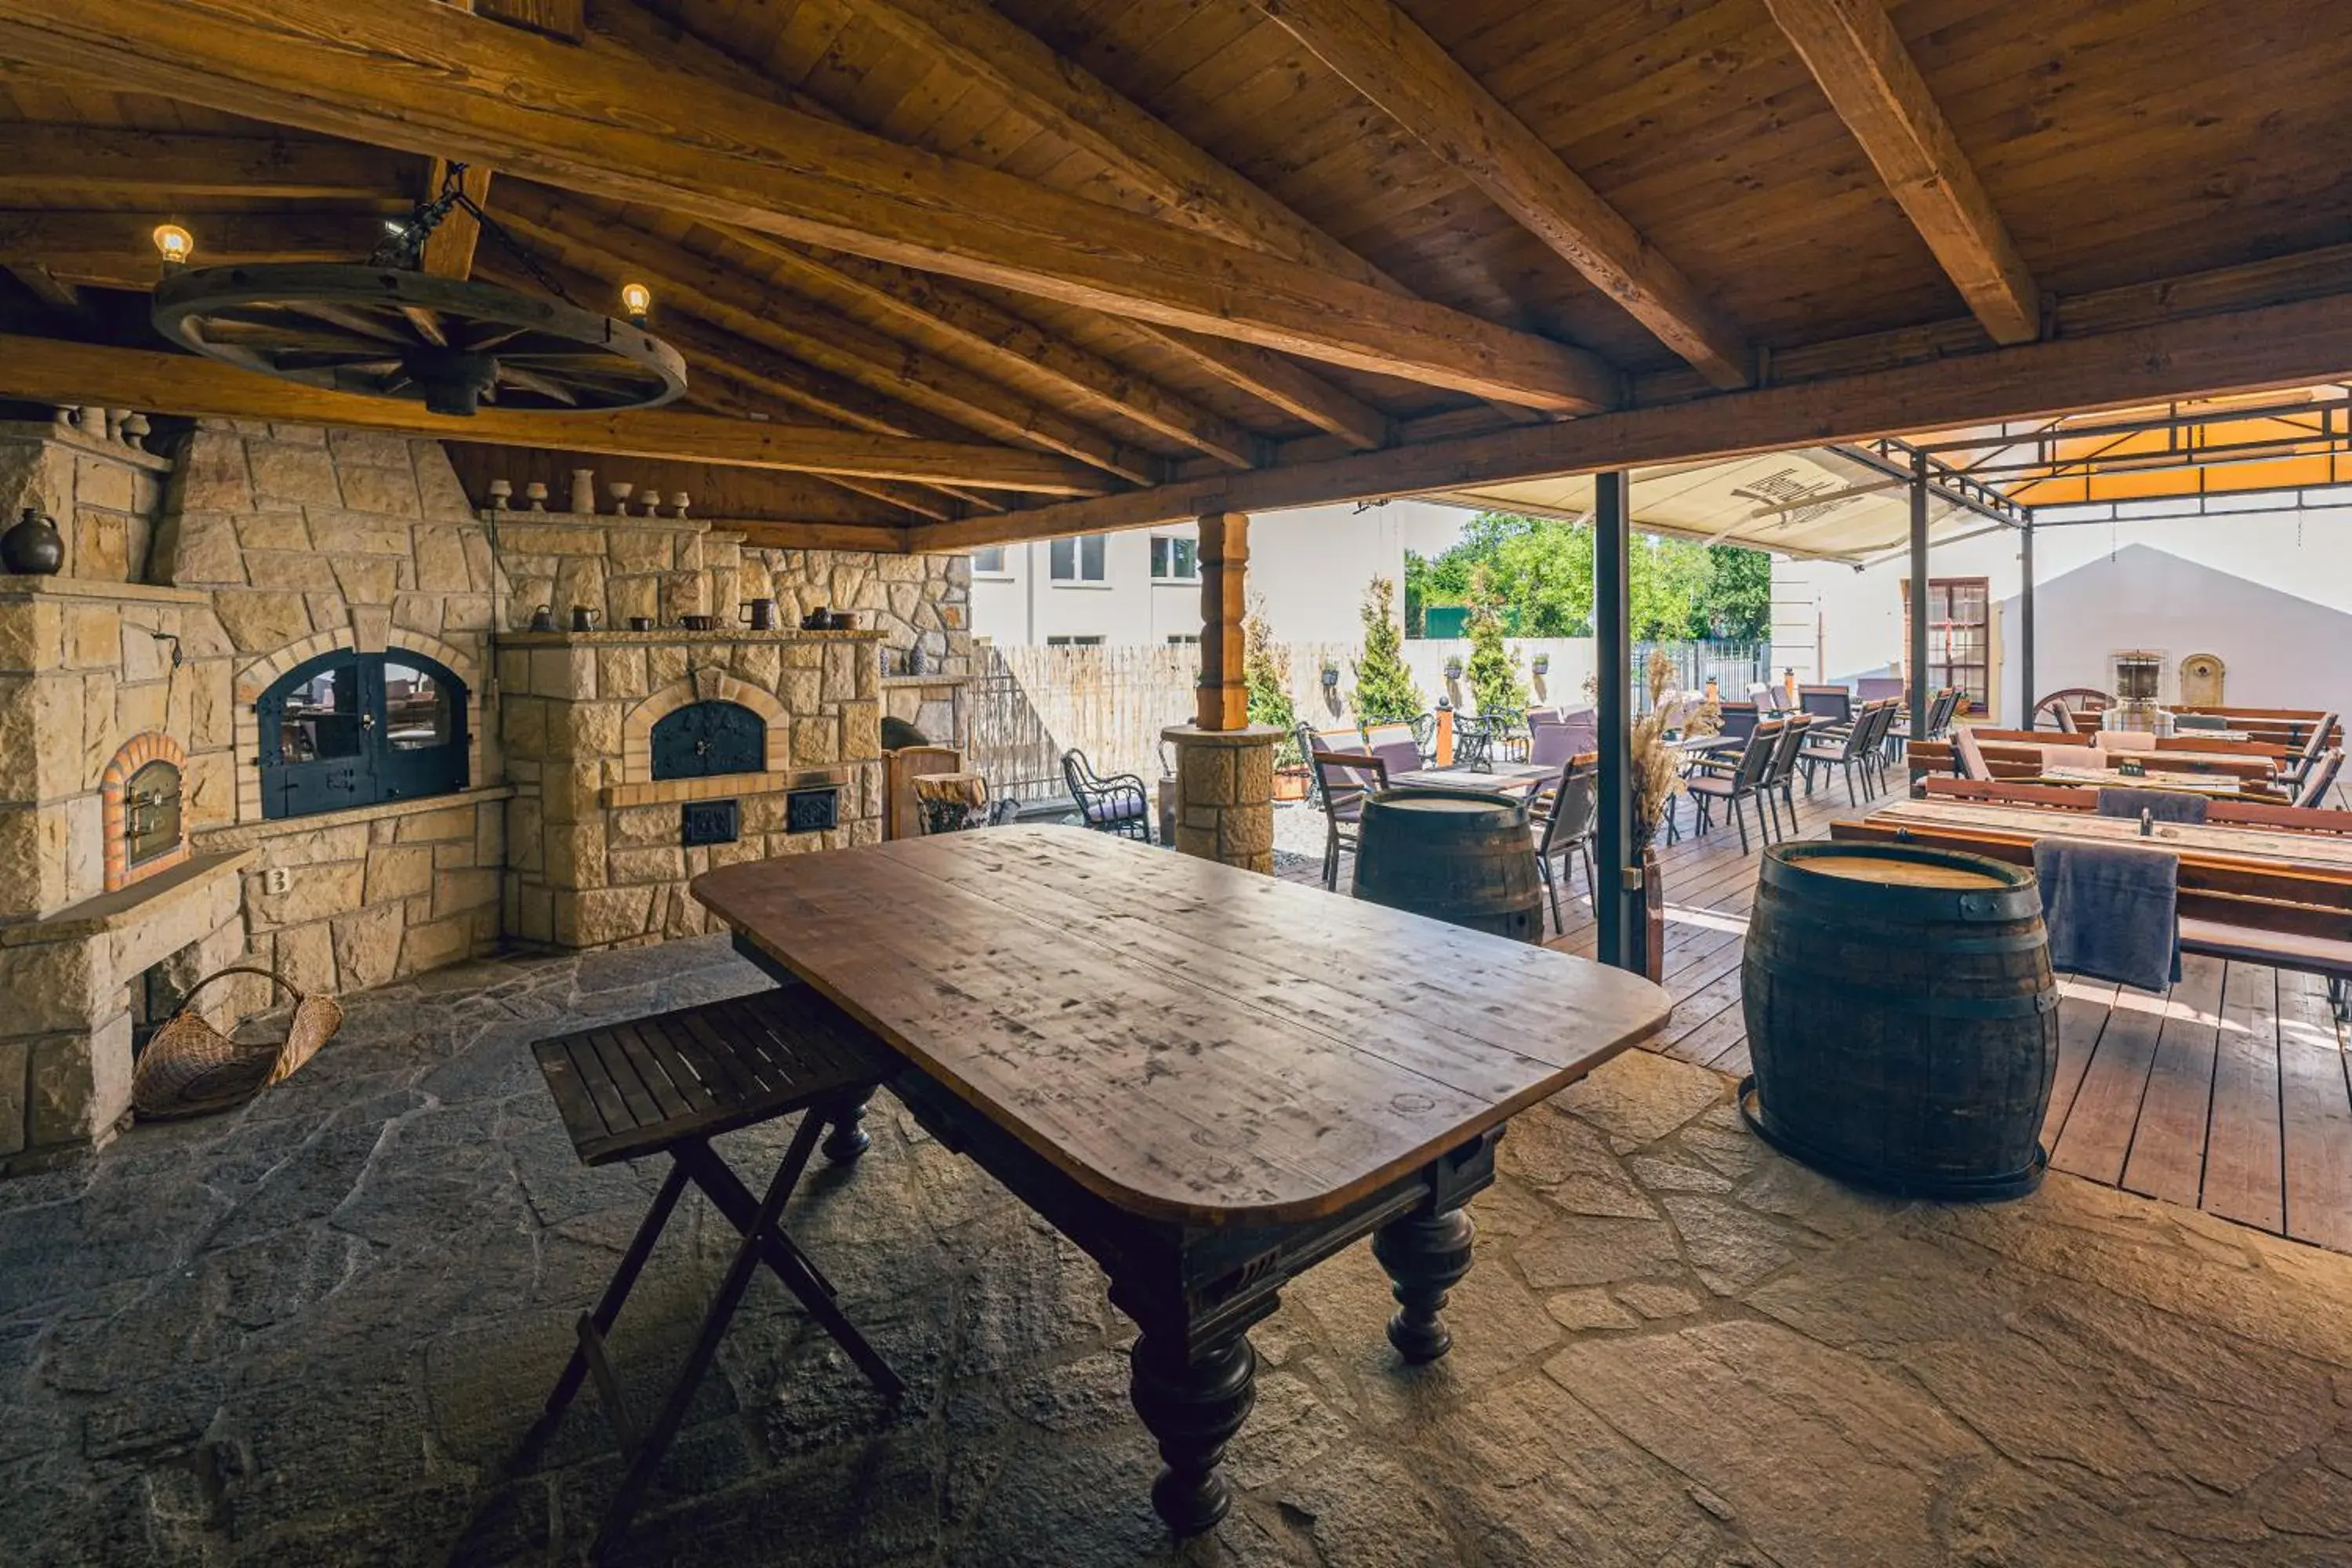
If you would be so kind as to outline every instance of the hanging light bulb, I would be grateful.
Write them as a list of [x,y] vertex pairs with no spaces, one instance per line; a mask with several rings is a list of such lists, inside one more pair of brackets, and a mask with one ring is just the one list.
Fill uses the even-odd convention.
[[175,224],[166,223],[153,228],[152,238],[165,266],[173,267],[184,265],[190,258],[194,247],[193,237],[187,229]]
[[652,298],[649,289],[640,282],[630,281],[624,284],[620,291],[621,300],[625,312],[633,321],[642,325],[649,313]]

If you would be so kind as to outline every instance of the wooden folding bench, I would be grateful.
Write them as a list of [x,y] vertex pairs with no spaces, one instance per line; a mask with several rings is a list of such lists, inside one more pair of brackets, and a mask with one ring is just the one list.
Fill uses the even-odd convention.
[[[903,1392],[901,1380],[835,1306],[833,1288],[778,1222],[828,1122],[840,1126],[826,1152],[837,1159],[855,1158],[866,1141],[855,1129],[856,1110],[887,1074],[895,1060],[863,1026],[806,985],[793,986],[541,1040],[532,1048],[578,1156],[590,1166],[667,1153],[672,1167],[596,1308],[577,1321],[578,1345],[546,1405],[538,1433],[549,1432],[590,1375],[628,1466],[590,1555],[598,1559],[625,1534],[759,1263],[764,1262],[887,1398]],[[628,1412],[605,1352],[605,1338],[689,1180],[744,1237],[709,1309],[684,1368],[648,1427],[640,1432]],[[709,1143],[714,1136],[797,1111],[804,1113],[763,1198],[756,1199]]]

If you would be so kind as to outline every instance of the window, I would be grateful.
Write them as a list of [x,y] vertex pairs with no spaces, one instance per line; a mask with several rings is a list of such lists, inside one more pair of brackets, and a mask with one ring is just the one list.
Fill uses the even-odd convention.
[[1001,545],[973,551],[971,557],[971,570],[975,575],[1009,575],[1005,548]]
[[1166,637],[1167,646],[1197,646],[1201,640],[1199,634],[1169,634]]
[[1046,639],[1046,647],[1097,647],[1105,645],[1105,637],[1098,635],[1060,635],[1049,636]]
[[257,701],[264,816],[277,819],[463,790],[467,783],[466,689],[449,669],[425,657],[395,649],[383,655],[337,651],[307,661],[279,679]]
[[[1930,579],[1927,590],[1928,625],[1927,683],[1931,689],[1948,686],[1960,691],[1976,712],[1990,711],[1989,579],[1978,578]],[[1908,580],[1901,584],[1905,618],[1903,645],[1906,660],[1910,645],[1910,603]]]
[[1196,540],[1189,538],[1154,535],[1150,542],[1151,576],[1155,582],[1196,582],[1199,574]]
[[1055,583],[1103,583],[1106,578],[1106,536],[1098,534],[1052,540],[1049,548],[1049,576]]

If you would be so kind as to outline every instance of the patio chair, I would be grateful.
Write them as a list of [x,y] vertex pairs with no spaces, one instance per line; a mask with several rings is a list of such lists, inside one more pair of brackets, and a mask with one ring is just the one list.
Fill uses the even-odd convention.
[[1844,685],[1801,685],[1799,689],[1799,706],[1801,710],[1833,724],[1850,722],[1854,714],[1853,694]]
[[1745,742],[1754,730],[1763,716],[1756,703],[1726,701],[1719,704],[1720,715],[1719,733],[1726,737]]
[[2324,715],[2304,742],[2298,752],[2280,767],[2278,776],[2281,783],[2299,789],[2326,749],[2327,738],[2335,729],[2338,715],[2328,713]]
[[1533,726],[1530,734],[1528,760],[1531,765],[1553,768],[1563,766],[1577,755],[1594,750],[1591,744],[1579,744],[1588,731],[1559,723],[1546,723]]
[[[588,1556],[600,1563],[623,1538],[681,1426],[755,1271],[764,1264],[887,1399],[904,1393],[901,1380],[843,1313],[829,1284],[781,1222],[827,1123],[835,1128],[824,1151],[836,1163],[855,1160],[866,1144],[855,1124],[857,1109],[894,1068],[895,1058],[864,1026],[807,985],[793,985],[538,1041],[531,1048],[576,1155],[587,1167],[667,1155],[668,1173],[593,1310],[576,1319],[576,1346],[521,1449],[526,1456],[543,1448],[588,1379],[624,1453],[625,1473]],[[648,1426],[633,1420],[607,1350],[607,1336],[690,1183],[702,1191],[711,1211],[741,1237],[686,1358]],[[710,1142],[714,1136],[797,1113],[802,1117],[763,1196],[757,1197]]]
[[[1313,753],[1318,750],[1338,752],[1360,752],[1364,750],[1360,731],[1353,727],[1316,731],[1302,723],[1293,732],[1301,763],[1309,763]],[[1319,780],[1309,765],[1308,804],[1312,809],[1322,810],[1324,806]]]
[[1337,752],[1318,749],[1310,752],[1310,761],[1324,801],[1327,819],[1327,844],[1322,878],[1327,889],[1336,891],[1339,853],[1356,849],[1364,801],[1368,794],[1388,788],[1387,766],[1380,758],[1361,751]]
[[1456,766],[1475,771],[1491,771],[1496,755],[1497,736],[1485,716],[1457,714],[1454,722],[1454,763]]
[[1698,763],[1684,783],[1696,803],[1695,834],[1704,834],[1711,825],[1714,802],[1727,802],[1738,830],[1743,856],[1750,849],[1742,803],[1753,799],[1759,800],[1759,834],[1764,830],[1760,795],[1764,780],[1776,754],[1787,721],[1769,720],[1759,722],[1737,760],[1720,763],[1708,759]]
[[1901,700],[1888,699],[1880,700],[1869,724],[1870,734],[1864,742],[1862,758],[1875,794],[1884,794],[1890,786],[1888,769],[1892,760],[1890,735],[1904,709]]
[[[1793,714],[1781,721],[1783,726],[1769,765],[1759,785],[1759,797],[1769,822],[1767,839],[1775,829],[1784,839],[1798,823],[1792,788],[1803,743],[1815,720],[1811,715]],[[1788,827],[1780,827],[1780,805],[1788,807]]]
[[1433,712],[1423,712],[1410,721],[1410,727],[1423,768],[1436,765],[1436,715]]
[[1094,830],[1126,837],[1150,845],[1150,793],[1139,776],[1130,773],[1102,775],[1096,773],[1081,751],[1075,748],[1066,752],[1062,759],[1064,776],[1085,826]]
[[1409,724],[1401,721],[1368,727],[1364,732],[1365,749],[1381,759],[1391,775],[1414,771],[1423,765],[1420,745]]
[[[1583,858],[1589,899],[1596,887],[1591,847],[1597,818],[1597,763],[1567,761],[1553,789],[1537,847],[1538,868],[1549,898],[1555,931],[1565,934],[1560,884],[1569,877],[1568,857],[1572,854]],[[1555,857],[1560,858],[1557,874],[1553,864]]]
[[1801,746],[1799,756],[1809,795],[1814,788],[1818,770],[1835,764],[1843,773],[1851,805],[1859,805],[1859,795],[1855,787],[1855,769],[1861,769],[1866,784],[1870,780],[1869,752],[1879,710],[1876,704],[1867,704],[1853,723],[1829,732],[1819,727]]

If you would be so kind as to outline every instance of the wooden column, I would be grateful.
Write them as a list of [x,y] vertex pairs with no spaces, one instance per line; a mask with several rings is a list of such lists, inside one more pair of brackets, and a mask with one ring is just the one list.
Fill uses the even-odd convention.
[[1241,512],[1221,512],[1203,515],[1197,520],[1202,625],[1200,646],[1201,663],[1196,699],[1196,726],[1202,731],[1238,731],[1248,725],[1248,700],[1243,623],[1245,613],[1248,518]]
[[1285,734],[1276,727],[1250,725],[1243,628],[1246,590],[1247,517],[1239,512],[1218,512],[1197,519],[1202,616],[1195,723],[1164,730],[1161,737],[1175,748],[1174,847],[1186,853],[1268,873],[1272,870],[1274,752]]

